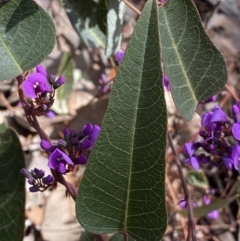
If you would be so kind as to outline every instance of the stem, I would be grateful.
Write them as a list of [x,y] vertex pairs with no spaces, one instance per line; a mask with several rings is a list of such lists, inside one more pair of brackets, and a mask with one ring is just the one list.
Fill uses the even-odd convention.
[[230,93],[237,102],[239,101],[239,99],[236,93],[231,87],[231,85],[230,87],[227,83],[225,86],[225,87]]
[[[188,191],[186,183],[184,177],[180,160],[177,153],[175,148],[170,134],[168,130],[167,136],[168,134],[169,146],[170,146],[175,157],[175,161],[177,165],[183,188],[184,193],[186,202],[187,202],[188,216],[188,235],[187,239],[188,241],[192,240],[193,241],[197,241],[196,237],[196,233],[194,219],[192,207],[191,201],[190,200]],[[192,235],[192,239],[191,237]]]
[[126,5],[139,15],[141,15],[141,11],[139,10],[129,2],[127,1],[129,0],[122,0]]

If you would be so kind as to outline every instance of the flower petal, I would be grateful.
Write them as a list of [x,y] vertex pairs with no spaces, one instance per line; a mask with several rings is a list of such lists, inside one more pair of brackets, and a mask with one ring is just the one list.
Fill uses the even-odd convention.
[[196,170],[200,169],[199,168],[199,164],[197,158],[198,157],[191,157],[190,160],[192,167]]
[[211,118],[211,123],[216,122],[226,122],[228,119],[226,115],[223,111],[219,106],[215,106],[215,108],[213,114]]
[[234,137],[238,140],[240,140],[240,124],[239,123],[235,123],[232,127],[232,133]]
[[46,77],[47,77],[47,73],[45,68],[41,65],[40,64],[36,66],[36,72],[37,72],[45,76]]
[[36,91],[35,93],[35,88],[34,88],[32,83],[26,80],[23,82],[23,86],[22,84],[24,93],[27,97],[34,98],[38,97],[37,96]]

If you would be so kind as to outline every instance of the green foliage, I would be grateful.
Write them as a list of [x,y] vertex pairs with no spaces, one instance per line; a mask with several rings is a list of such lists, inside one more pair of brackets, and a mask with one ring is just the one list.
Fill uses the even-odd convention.
[[[74,28],[79,35],[82,40],[87,47],[94,48],[101,47],[105,47],[106,37],[104,33],[101,30],[98,24],[97,13],[96,15],[97,9],[97,4],[92,0],[61,0],[65,9],[66,12]],[[102,17],[101,22],[100,24],[103,29],[104,25],[103,23],[105,18],[106,17]],[[102,12],[102,7],[101,10]]]
[[21,241],[23,238],[24,222],[25,192],[25,181],[23,175],[19,172],[24,166],[24,158],[20,143],[18,139],[17,134],[11,129],[6,129],[5,133],[0,133],[0,205],[0,233],[1,241]]
[[55,29],[51,18],[44,10],[33,1],[25,0],[11,0],[2,6],[0,10],[0,80],[11,79],[34,67],[44,59],[53,49],[55,42]]
[[148,0],[137,24],[114,83],[107,112],[102,125],[102,130],[97,143],[90,157],[89,162],[80,187],[76,203],[77,218],[84,228],[93,233],[107,233],[125,231],[139,241],[144,240],[159,241],[166,229],[165,185],[165,157],[167,120],[162,81],[157,5],[155,0]]
[[106,54],[107,56],[111,56],[111,55],[116,53],[120,48],[121,43],[122,39],[122,35],[123,19],[126,7],[125,3],[123,1],[119,0],[110,0],[109,5],[107,16],[107,37]]
[[221,90],[227,81],[227,72],[224,60],[220,52],[218,51],[204,31],[201,21],[196,8],[191,0],[169,0],[159,9],[160,31],[161,45],[163,62],[170,80],[171,88],[171,93],[176,106],[181,115],[187,120],[191,120],[198,103],[207,99]]
[[209,185],[208,182],[207,178],[205,174],[202,170],[197,170],[199,171],[188,171],[187,175],[187,179],[190,185],[191,184],[193,186],[205,189],[207,189]]
[[[227,205],[236,200],[239,196],[240,195],[236,195],[226,199],[220,199],[210,203],[209,205],[203,205],[202,207],[196,208],[193,209],[193,213],[195,218],[199,218],[207,215],[208,213],[218,209],[222,208]],[[183,216],[187,218],[188,216],[187,212],[186,210],[182,210],[178,212]]]
[[68,107],[67,102],[70,94],[71,94],[73,82],[73,75],[74,63],[71,54],[67,53],[65,53],[62,58],[61,61],[58,71],[58,76],[62,75],[65,77],[66,81],[61,87],[56,90],[56,96],[53,108],[57,113],[62,113],[60,114],[67,113],[68,113]]

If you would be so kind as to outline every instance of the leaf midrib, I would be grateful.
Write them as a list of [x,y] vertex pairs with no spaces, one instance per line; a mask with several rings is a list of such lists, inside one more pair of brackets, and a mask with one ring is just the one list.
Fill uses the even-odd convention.
[[[131,183],[132,177],[131,179],[132,173],[133,159],[134,153],[134,149],[133,147],[135,143],[135,140],[136,128],[134,128],[132,146],[131,150],[130,168],[129,173],[130,173],[128,181],[127,193],[126,204],[125,217],[123,230],[126,231],[127,231],[127,225],[128,215],[129,205],[130,189]],[[140,77],[141,81],[139,87],[140,87],[139,92],[138,98],[136,104],[137,102],[136,108],[137,106],[135,113],[135,123],[134,127],[136,127],[136,121],[138,114],[138,106],[141,92],[142,88],[141,89],[142,81],[143,71],[141,71],[141,75]],[[143,60],[143,65],[142,63],[141,68],[142,70],[145,62],[145,60],[144,55],[145,57],[147,42],[149,41],[143,41],[145,42]],[[149,16],[148,23],[148,27],[146,36],[148,36],[149,28],[149,24],[151,16]]]

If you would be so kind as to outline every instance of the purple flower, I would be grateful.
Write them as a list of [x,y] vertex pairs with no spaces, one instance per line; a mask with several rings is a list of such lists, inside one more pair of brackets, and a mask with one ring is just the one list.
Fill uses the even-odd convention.
[[228,117],[226,115],[220,107],[216,105],[214,111],[212,115],[211,120],[212,123],[217,122],[226,122],[228,121]]
[[193,156],[194,152],[199,148],[199,144],[197,143],[186,143],[185,146],[185,150],[189,157],[189,158],[185,160],[185,163],[190,163],[195,170],[198,170],[199,168],[199,161],[197,156]]
[[115,55],[116,60],[118,64],[119,66],[120,64],[121,63],[124,56],[124,51],[123,50],[119,50]]
[[65,82],[65,77],[64,76],[60,76],[57,80],[52,83],[53,88],[56,89],[63,85]]
[[45,175],[44,171],[40,169],[34,168],[35,169],[31,171],[31,174],[34,179],[39,179],[43,178],[44,174]]
[[33,73],[28,76],[28,78],[23,83],[23,90],[26,96],[32,98],[37,98],[38,94],[40,94],[51,91],[51,88],[49,84],[48,83],[46,76],[40,73]]
[[40,190],[39,187],[39,186],[34,185],[30,187],[29,186],[29,191],[32,192],[38,192]]
[[[84,138],[88,136],[88,140],[90,144],[91,145],[87,148],[85,149],[92,149],[97,139],[101,129],[98,125],[94,125],[89,124],[85,125],[84,124],[83,131],[83,136]],[[82,142],[80,145],[80,150],[81,148],[81,144],[83,144]]]
[[84,165],[87,163],[87,157],[85,155],[81,154],[80,157],[76,158],[73,160],[75,164]]
[[166,75],[164,75],[163,81],[164,85],[168,91],[171,91],[170,82],[169,81],[169,77]]
[[49,150],[52,146],[52,145],[49,141],[42,139],[40,143],[41,148],[44,150]]
[[53,184],[54,178],[50,175],[47,176],[43,178],[42,177],[42,182],[47,185],[51,184],[52,182]]
[[36,68],[36,72],[41,74],[45,76],[46,77],[47,77],[47,73],[45,68],[41,65],[37,65]]
[[55,169],[59,172],[63,174],[66,173],[66,165],[74,165],[73,161],[70,158],[70,157],[63,152],[57,148],[51,153],[51,155],[49,157],[48,165],[51,169]]
[[217,96],[215,95],[211,97],[204,101],[202,102],[205,104],[211,102],[215,102],[217,100]]

